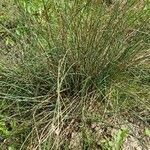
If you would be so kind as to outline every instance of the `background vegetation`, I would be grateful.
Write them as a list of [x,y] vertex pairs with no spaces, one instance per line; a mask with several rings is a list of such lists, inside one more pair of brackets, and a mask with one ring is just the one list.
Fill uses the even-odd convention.
[[63,0],[59,1],[51,0],[2,0],[0,16],[0,117],[0,142],[2,150],[8,149],[11,150],[27,150],[74,149],[92,149],[113,150],[138,148],[141,149],[150,149],[148,144],[150,133],[149,127],[150,97],[150,10],[150,1],[131,0],[123,1],[77,0]]

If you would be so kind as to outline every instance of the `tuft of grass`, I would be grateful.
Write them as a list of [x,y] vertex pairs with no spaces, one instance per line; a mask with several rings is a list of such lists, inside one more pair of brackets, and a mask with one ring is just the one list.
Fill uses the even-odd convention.
[[96,147],[92,145],[93,140],[90,132],[86,130],[88,125],[95,120],[99,122],[104,121],[108,113],[113,116],[126,114],[129,116],[136,113],[138,117],[142,119],[146,124],[149,118],[144,118],[140,113],[143,107],[147,113],[149,110],[149,91],[150,87],[149,80],[149,71],[150,67],[149,62],[150,55],[149,51],[150,33],[150,15],[147,10],[148,4],[132,0],[122,3],[118,1],[113,3],[112,5],[108,5],[109,1],[107,2],[97,3],[97,1],[82,0],[68,1],[70,0],[60,1],[51,0],[47,1],[43,0],[39,1],[35,0],[31,1],[19,0],[15,0],[15,5],[17,8],[19,15],[13,29],[7,27],[5,24],[1,23],[1,27],[6,36],[2,36],[2,44],[3,48],[0,52],[0,94],[1,114],[8,117],[8,119],[4,117],[2,119],[9,120],[14,119],[18,126],[13,128],[12,135],[14,138],[11,137],[6,140],[16,141],[16,149],[37,149],[41,150],[58,149],[69,149],[71,140],[73,139],[73,133],[77,132],[80,133],[75,141],[79,141],[81,149]]

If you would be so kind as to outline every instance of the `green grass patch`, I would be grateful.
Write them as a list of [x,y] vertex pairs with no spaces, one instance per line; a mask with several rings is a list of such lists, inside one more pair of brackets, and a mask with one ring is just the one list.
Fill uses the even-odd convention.
[[[122,117],[126,120],[136,117],[147,127],[149,124],[148,114],[150,106],[150,74],[150,65],[149,61],[150,55],[150,25],[149,1],[142,1],[128,0],[127,2],[113,1],[106,1],[100,2],[96,0],[72,0],[74,1],[36,0],[29,1],[23,0],[15,0],[11,3],[3,1],[3,11],[1,16],[0,25],[1,29],[0,50],[0,111],[1,116],[0,121],[0,136],[4,136],[5,140],[2,144],[8,148],[15,140],[15,144],[10,149],[37,149],[41,150],[58,149],[72,149],[72,139],[79,149],[112,149],[119,150],[123,145],[128,133],[126,129],[119,129],[116,135],[110,138],[106,135],[102,134],[102,140],[96,142],[94,137],[97,133],[91,129],[94,122],[105,123],[105,127],[112,117],[114,123],[118,121],[117,115]],[[7,130],[5,126],[5,121],[9,121],[12,129],[8,135]],[[10,13],[14,8],[16,12],[12,19]],[[148,134],[148,128],[145,128],[145,134]],[[120,123],[123,122],[120,118]]]

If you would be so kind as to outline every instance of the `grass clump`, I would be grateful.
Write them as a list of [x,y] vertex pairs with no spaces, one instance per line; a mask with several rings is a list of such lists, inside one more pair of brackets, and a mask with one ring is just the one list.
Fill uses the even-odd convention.
[[[17,20],[13,29],[8,28],[5,24],[1,23],[1,27],[4,33],[9,33],[6,37],[2,35],[2,40],[1,44],[3,48],[0,52],[1,56],[0,67],[0,93],[2,121],[14,119],[17,125],[13,128],[12,135],[5,141],[12,139],[18,141],[14,147],[22,149],[37,149],[41,150],[58,149],[71,149],[71,141],[75,135],[75,141],[80,149],[94,149],[103,147],[96,142],[93,146],[93,137],[91,127],[95,121],[99,123],[104,122],[110,118],[116,116],[122,116],[126,113],[129,117],[135,114],[147,125],[149,121],[145,114],[143,117],[141,109],[147,114],[149,110],[149,58],[150,40],[149,31],[150,15],[147,10],[148,4],[144,2],[129,0],[125,3],[115,2],[108,6],[108,3],[88,0],[60,1],[51,0],[49,1],[35,1],[15,0],[14,2],[18,15]],[[5,42],[6,38],[11,40]]]

